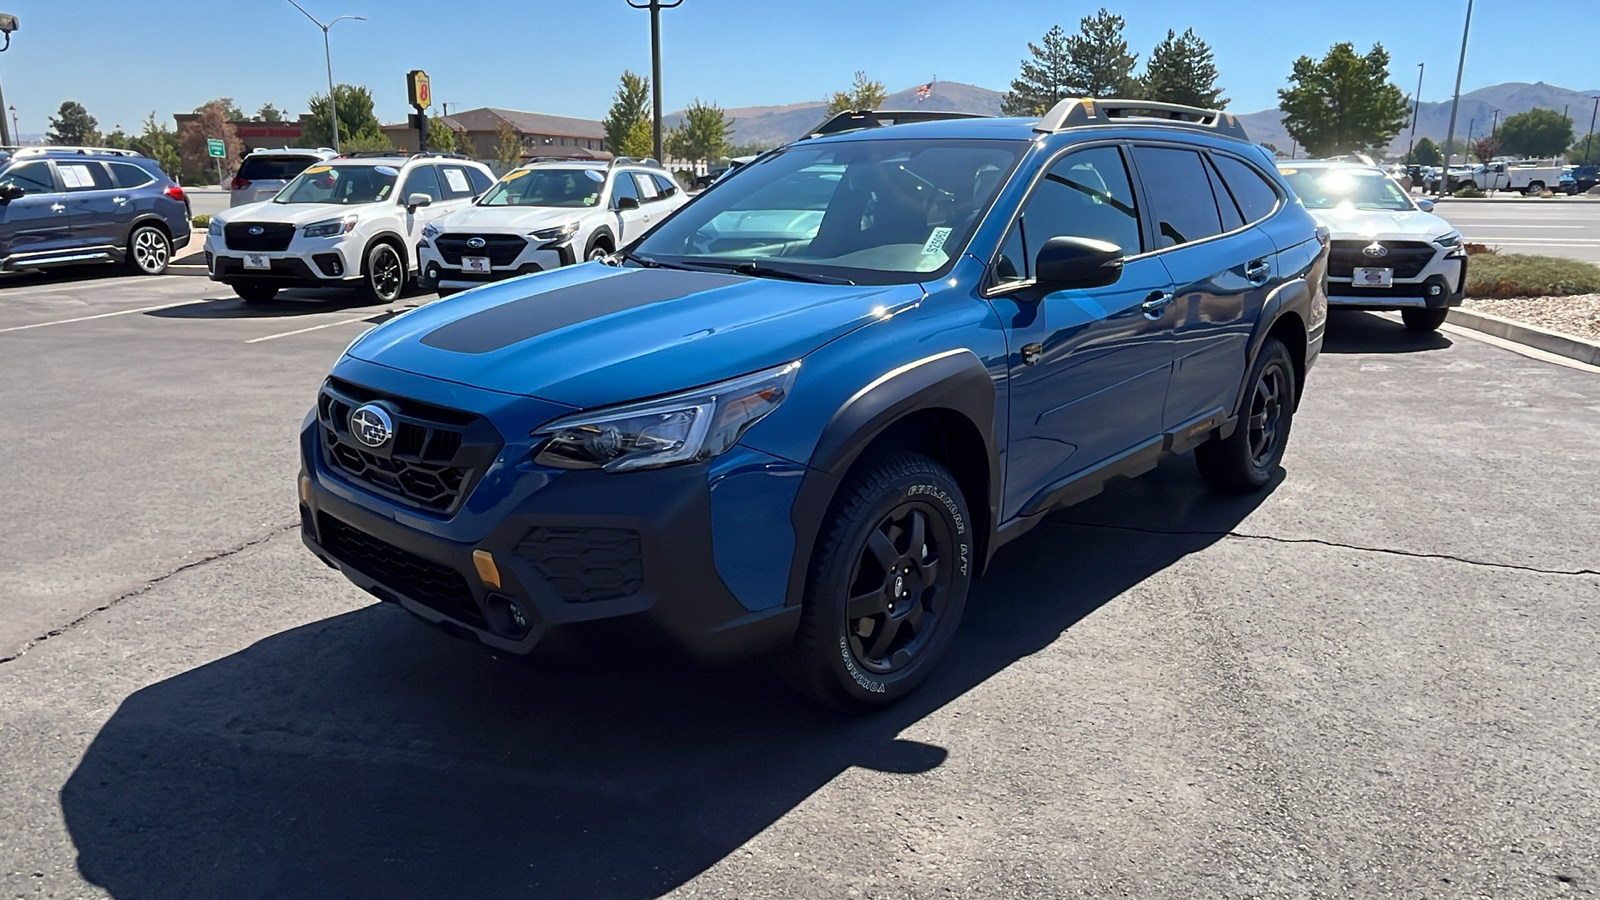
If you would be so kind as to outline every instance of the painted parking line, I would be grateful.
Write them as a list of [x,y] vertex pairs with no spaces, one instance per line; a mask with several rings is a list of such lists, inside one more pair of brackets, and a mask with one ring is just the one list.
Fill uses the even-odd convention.
[[11,332],[61,325],[125,315],[154,311],[189,305],[199,302],[206,302],[191,299],[170,303],[77,317],[46,322],[0,328],[0,334]]
[[244,341],[244,343],[253,344],[312,332],[341,325],[367,321],[371,318],[370,314],[358,317],[351,318],[275,334],[255,338]]

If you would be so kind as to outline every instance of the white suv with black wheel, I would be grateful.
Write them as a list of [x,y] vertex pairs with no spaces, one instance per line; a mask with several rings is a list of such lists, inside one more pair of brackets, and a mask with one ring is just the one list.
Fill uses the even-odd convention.
[[1416,200],[1379,167],[1328,161],[1285,161],[1278,167],[1307,209],[1331,234],[1327,295],[1330,306],[1375,310],[1399,310],[1407,330],[1434,331],[1444,323],[1449,309],[1463,303],[1468,261],[1460,231],[1434,213],[1432,200]]
[[603,258],[636,239],[688,201],[669,173],[653,160],[621,159],[610,162],[538,161],[511,171],[476,202],[441,218],[425,229],[419,251],[420,267],[419,286],[444,295],[493,281]]
[[271,200],[232,208],[212,218],[204,251],[212,280],[228,284],[246,301],[266,301],[285,287],[357,287],[373,302],[391,302],[400,298],[409,279],[418,271],[416,248],[427,225],[465,206],[494,183],[492,173],[483,165],[456,155],[422,154],[411,156],[341,156],[306,168]]

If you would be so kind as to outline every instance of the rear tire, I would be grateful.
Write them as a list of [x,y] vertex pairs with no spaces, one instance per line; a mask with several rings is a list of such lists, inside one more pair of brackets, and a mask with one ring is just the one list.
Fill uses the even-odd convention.
[[152,225],[144,225],[136,228],[131,232],[127,249],[126,262],[131,272],[144,275],[162,275],[166,270],[172,257],[172,243],[164,231]]
[[1230,493],[1252,493],[1266,487],[1282,459],[1291,428],[1297,397],[1294,365],[1285,344],[1275,338],[1268,338],[1263,344],[1250,377],[1238,424],[1231,436],[1223,440],[1213,440],[1195,448],[1195,459],[1202,476],[1216,489]]
[[230,286],[238,296],[246,302],[255,303],[266,302],[272,300],[280,289],[274,285],[257,283],[235,283]]
[[969,514],[963,496],[950,474],[935,461],[915,453],[895,452],[869,462],[847,480],[822,527],[808,576],[800,624],[793,645],[779,661],[789,682],[819,702],[847,712],[865,712],[891,705],[911,693],[925,680],[942,657],[958,625],[970,586],[974,552]]
[[361,293],[371,303],[392,303],[398,301],[404,293],[407,279],[406,263],[394,246],[387,243],[378,243],[369,249],[363,271]]
[[1446,321],[1448,314],[1448,308],[1427,309],[1419,308],[1409,308],[1401,310],[1401,316],[1406,329],[1413,332],[1430,332],[1435,331]]

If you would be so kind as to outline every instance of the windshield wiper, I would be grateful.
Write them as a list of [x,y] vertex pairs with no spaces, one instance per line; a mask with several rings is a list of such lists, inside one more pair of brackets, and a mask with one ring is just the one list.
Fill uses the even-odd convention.
[[686,265],[667,263],[650,257],[644,256],[630,250],[621,253],[620,258],[637,264],[645,268],[658,268],[694,271],[694,268]]
[[848,279],[832,276],[801,272],[754,262],[737,263],[718,261],[694,260],[692,265],[700,267],[725,270],[733,273],[755,277],[769,277],[802,282],[822,284],[851,285],[856,283]]

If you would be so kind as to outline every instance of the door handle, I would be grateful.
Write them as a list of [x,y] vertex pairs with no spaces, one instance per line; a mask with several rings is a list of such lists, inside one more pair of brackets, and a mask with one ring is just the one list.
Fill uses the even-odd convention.
[[113,202],[114,202],[120,205],[126,204],[129,200],[125,197],[113,197]]
[[1152,321],[1161,319],[1166,308],[1174,302],[1176,296],[1170,292],[1158,291],[1151,294],[1142,304],[1142,309],[1145,316]]
[[1249,263],[1245,271],[1247,279],[1252,285],[1261,286],[1269,280],[1271,275],[1271,266],[1269,261],[1263,258]]
[[62,204],[56,203],[51,205],[50,209],[51,209],[55,212],[63,212],[67,208]]

